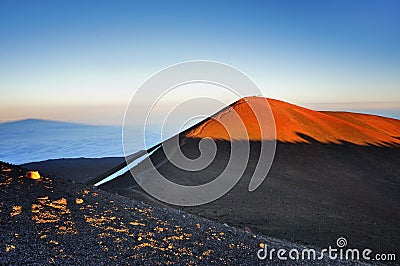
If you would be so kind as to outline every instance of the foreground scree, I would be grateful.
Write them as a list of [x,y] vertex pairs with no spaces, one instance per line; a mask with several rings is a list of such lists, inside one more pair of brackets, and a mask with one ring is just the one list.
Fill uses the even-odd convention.
[[[231,227],[217,223],[176,210],[155,207],[110,194],[106,192],[59,178],[43,178],[39,180],[33,180],[25,177],[25,170],[5,163],[0,163],[1,170],[0,183],[0,238],[2,245],[0,252],[0,264],[53,264],[63,265],[80,264],[89,265],[130,264],[151,265],[180,264],[199,265],[210,264],[249,265],[266,264],[257,258],[257,251],[264,245],[271,248],[300,249],[304,247],[286,242],[259,236]],[[274,257],[275,263],[280,262]]]

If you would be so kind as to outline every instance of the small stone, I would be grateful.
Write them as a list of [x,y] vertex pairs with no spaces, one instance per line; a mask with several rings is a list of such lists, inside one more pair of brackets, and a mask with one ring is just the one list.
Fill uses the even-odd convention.
[[27,171],[25,175],[26,178],[31,178],[29,179],[37,180],[41,178],[41,177],[38,171]]
[[13,245],[6,244],[6,252],[10,252],[11,250],[15,249],[15,246]]
[[76,197],[76,202],[75,200],[76,204],[82,204],[83,203],[83,199],[77,198]]

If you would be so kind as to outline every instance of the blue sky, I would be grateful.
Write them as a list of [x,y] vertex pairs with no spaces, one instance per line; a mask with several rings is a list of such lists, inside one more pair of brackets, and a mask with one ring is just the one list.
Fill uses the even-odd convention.
[[35,117],[93,123],[118,124],[134,90],[151,75],[170,65],[189,60],[211,60],[230,64],[250,76],[259,86],[265,96],[279,99],[309,107],[321,109],[368,110],[376,113],[400,117],[400,43],[400,2],[396,1],[39,1],[8,1],[2,0],[0,7],[0,121]]

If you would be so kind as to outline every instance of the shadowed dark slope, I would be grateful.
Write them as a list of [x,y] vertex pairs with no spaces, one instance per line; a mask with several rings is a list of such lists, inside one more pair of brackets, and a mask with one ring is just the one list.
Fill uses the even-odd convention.
[[[257,233],[323,247],[330,245],[340,236],[345,236],[353,247],[371,248],[377,251],[394,252],[400,244],[400,230],[397,225],[400,215],[400,166],[400,147],[361,146],[348,143],[338,144],[324,144],[304,135],[298,135],[310,143],[278,143],[275,160],[267,177],[259,188],[253,192],[248,192],[248,185],[253,171],[258,159],[258,151],[259,142],[252,142],[251,158],[246,171],[237,185],[226,195],[211,203],[197,207],[181,208],[211,219],[241,227],[248,227]],[[230,143],[226,141],[218,141],[218,153],[216,159],[210,166],[199,172],[190,172],[184,171],[167,162],[158,168],[159,172],[172,181],[182,184],[191,185],[209,182],[223,170],[229,156]],[[126,174],[100,187],[103,189],[118,193],[129,197],[147,201],[146,194],[138,186],[130,174]],[[181,148],[187,156],[197,156],[197,139],[191,139]],[[152,178],[153,172],[141,172],[149,167],[143,163],[133,170],[143,178]],[[161,150],[151,157],[155,165],[163,158]]]
[[47,161],[29,163],[21,165],[23,167],[29,169],[35,170],[39,170],[41,174],[48,175],[55,175],[59,177],[76,181],[84,182],[90,178],[90,177],[94,177],[99,175],[121,163],[125,162],[125,159],[120,157],[109,157],[107,158],[100,158],[96,159],[90,158],[62,159],[47,160]]

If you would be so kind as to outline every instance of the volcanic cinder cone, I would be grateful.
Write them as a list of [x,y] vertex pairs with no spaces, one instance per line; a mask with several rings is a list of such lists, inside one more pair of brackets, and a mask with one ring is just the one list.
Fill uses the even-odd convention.
[[[162,149],[156,150],[150,157],[157,171],[170,180],[183,185],[193,185],[206,183],[216,178],[223,171],[229,160],[232,141],[249,142],[251,147],[246,170],[235,187],[224,196],[209,204],[182,209],[190,212],[231,225],[243,228],[247,227],[253,232],[279,238],[288,239],[323,248],[330,246],[334,246],[338,237],[345,236],[353,248],[369,248],[378,252],[395,252],[400,244],[400,229],[397,224],[400,219],[400,121],[378,116],[344,112],[327,112],[315,111],[281,101],[256,97],[248,97],[235,102],[218,113],[181,134],[182,142],[181,151],[190,158],[195,158],[200,155],[198,143],[204,138],[210,138],[214,140],[218,149],[215,159],[209,166],[199,171],[185,171],[169,162]],[[255,168],[259,161],[260,144],[271,141],[271,135],[277,140],[276,152],[272,167],[263,183],[254,192],[249,192],[248,187]],[[101,188],[133,198],[158,203],[141,189],[129,173],[101,186]],[[260,126],[248,106],[265,106],[266,102],[271,108],[276,127],[276,134],[260,134]],[[152,180],[155,170],[148,170],[147,165],[142,163],[133,169],[134,174],[144,180]],[[233,111],[240,117],[244,126],[239,126],[232,122]],[[224,129],[223,125],[230,124],[229,130]],[[270,120],[260,122],[271,124]]]

